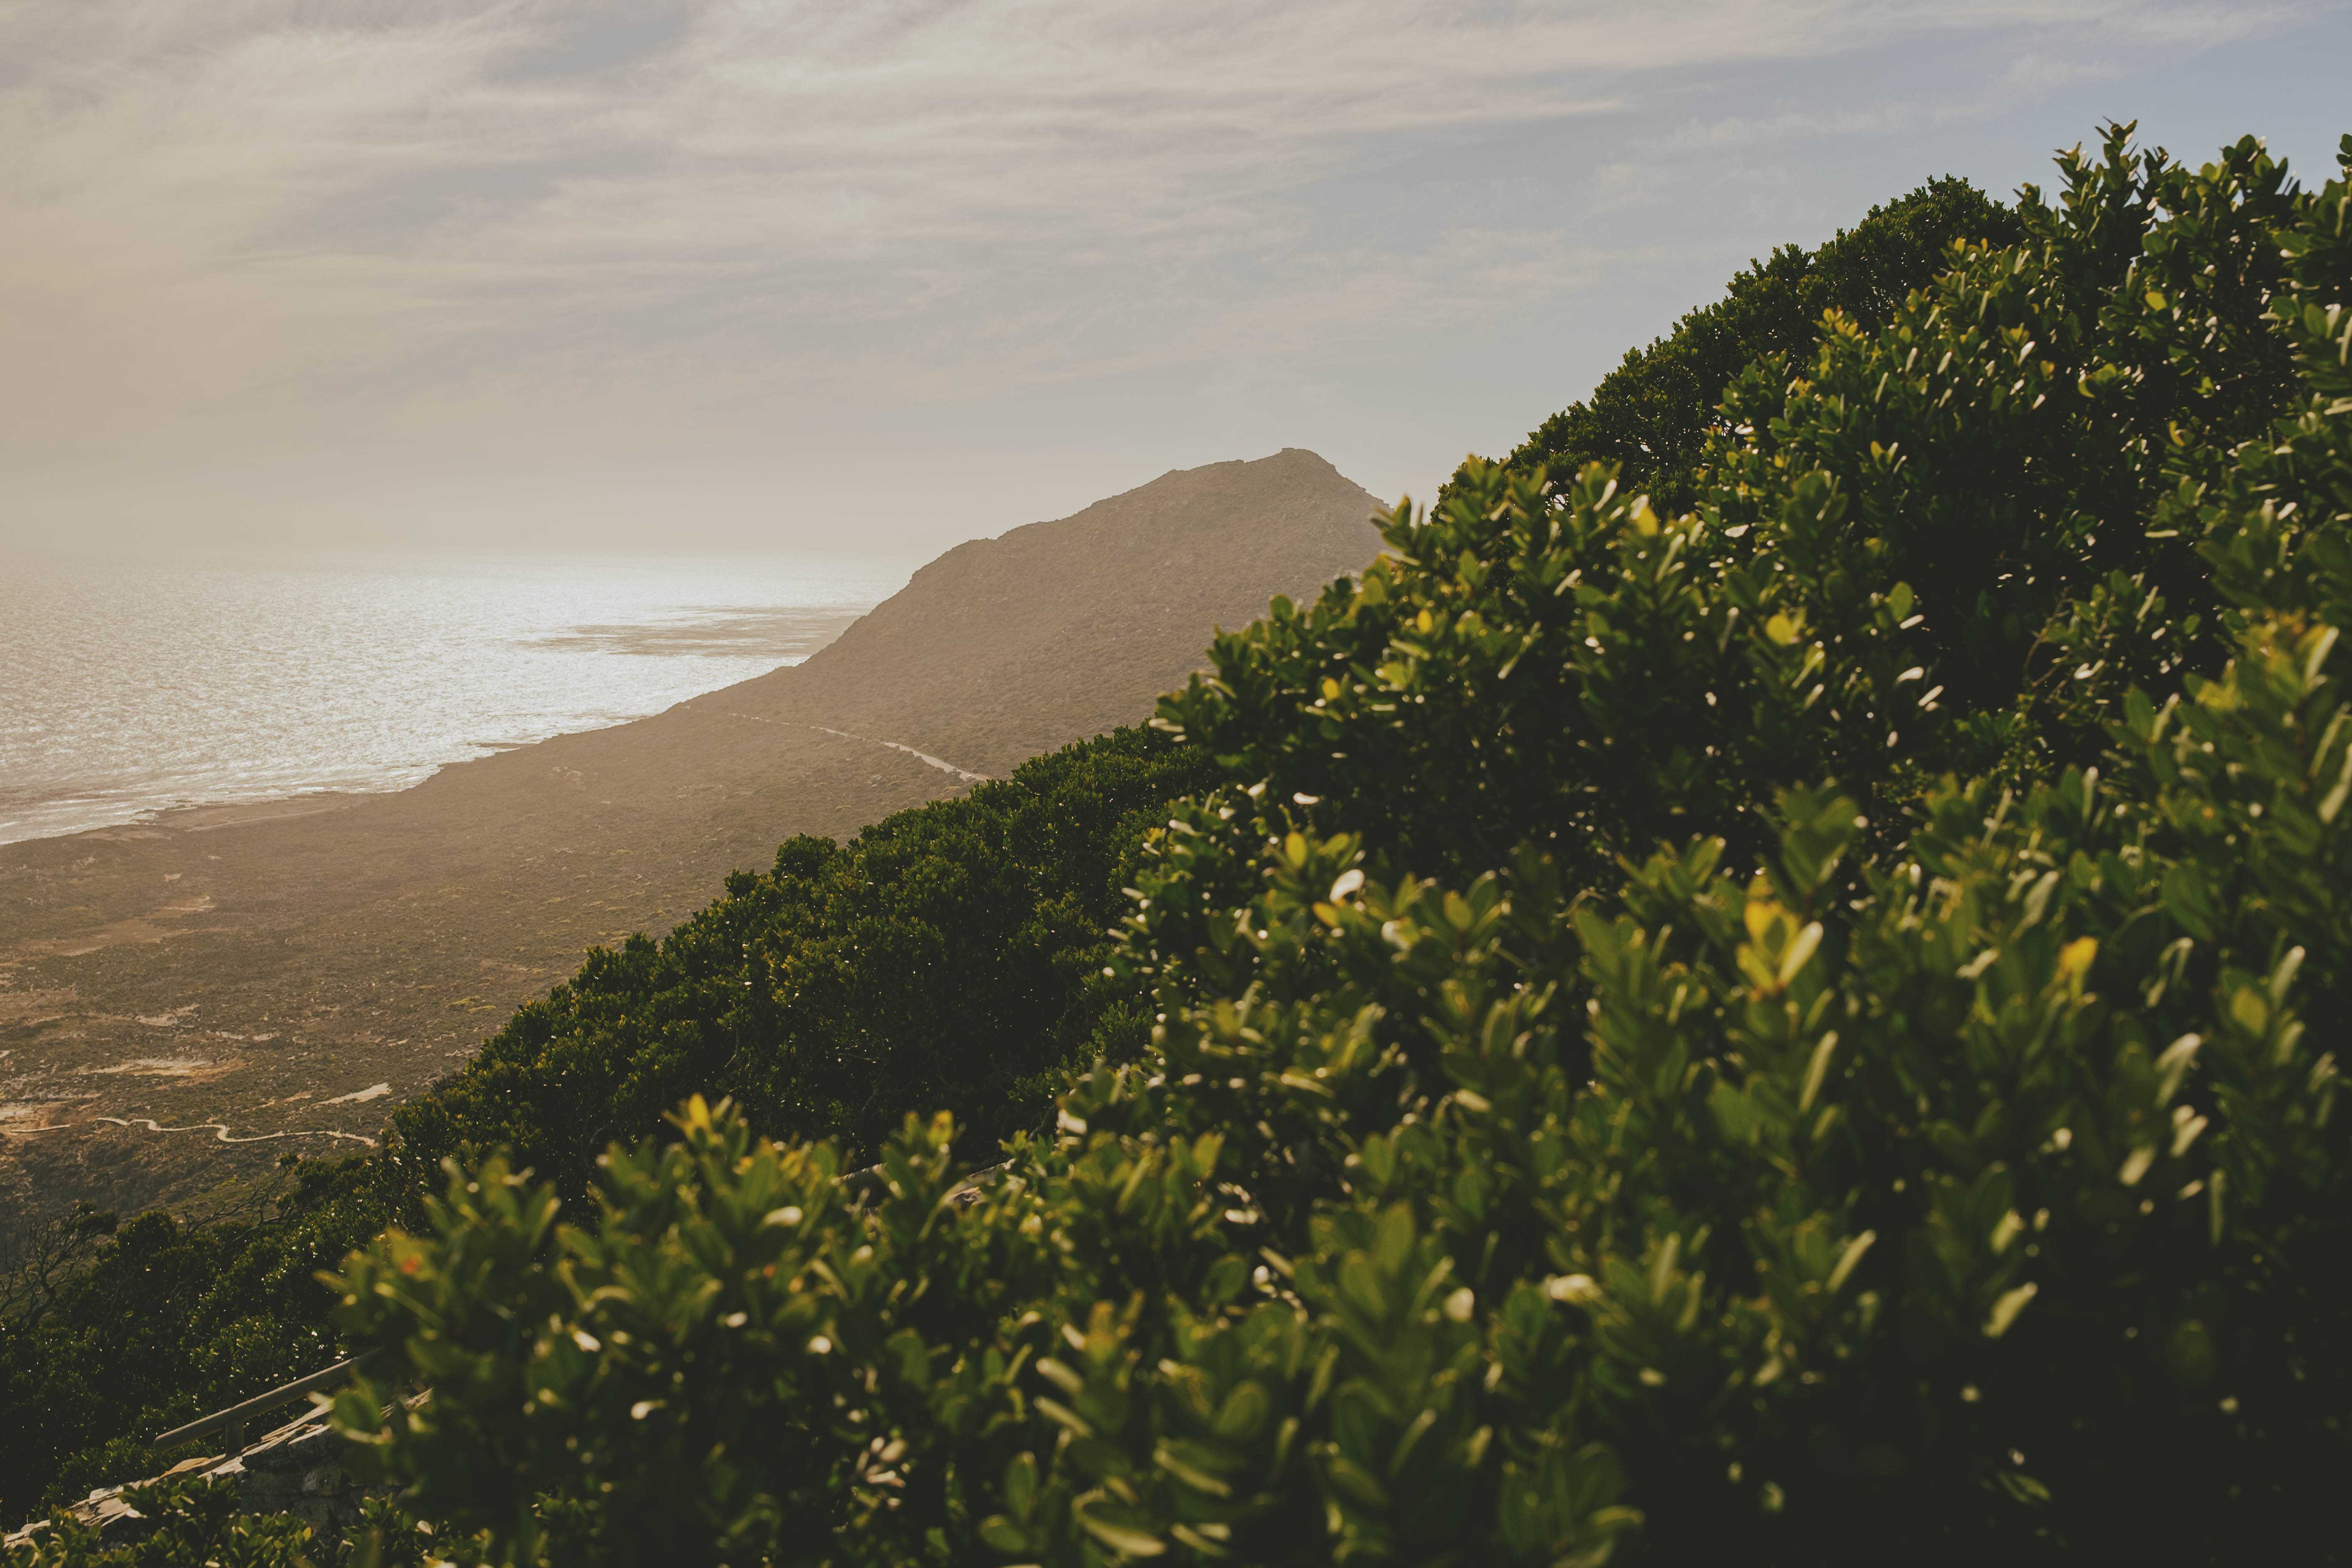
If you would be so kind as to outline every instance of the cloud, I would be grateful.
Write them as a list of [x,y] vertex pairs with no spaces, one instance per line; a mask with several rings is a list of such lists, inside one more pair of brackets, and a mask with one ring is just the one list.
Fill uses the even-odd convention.
[[656,408],[682,421],[744,416],[779,386],[847,388],[878,406],[1277,351],[1344,362],[1367,332],[1545,300],[1644,249],[1642,240],[1596,239],[1477,206],[1453,173],[1421,174],[1445,221],[1380,223],[1358,187],[1419,159],[1546,129],[1593,152],[1585,178],[1597,204],[1643,201],[1693,162],[1760,145],[1868,138],[1938,110],[1884,91],[1830,107],[1744,103],[1644,122],[1695,81],[1895,47],[2012,36],[2028,44],[2016,92],[2086,69],[2082,40],[2179,48],[2314,14],[2104,0],[1922,5],[1874,0],[1670,0],[1646,6],[1508,0],[1216,0],[1115,7],[1070,0],[516,0],[478,5],[384,0],[14,0],[0,19],[0,426],[19,453],[301,439],[304,432],[424,428],[642,427]]

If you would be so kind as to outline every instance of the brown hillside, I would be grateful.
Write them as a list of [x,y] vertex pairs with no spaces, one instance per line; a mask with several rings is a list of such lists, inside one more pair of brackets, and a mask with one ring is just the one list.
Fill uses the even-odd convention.
[[1139,695],[1168,689],[1200,665],[1211,626],[1239,627],[1262,615],[1273,593],[1304,594],[1369,562],[1379,542],[1367,520],[1378,501],[1313,453],[1292,447],[1268,458],[1179,470],[1066,518],[958,545],[917,573],[907,587],[802,665],[687,704],[695,709],[724,705],[897,739],[982,773],[998,774],[1068,740],[1138,721]]
[[293,1148],[315,1154],[375,1131],[387,1106],[449,1070],[520,1001],[572,971],[585,947],[667,928],[713,896],[729,869],[767,865],[780,839],[803,831],[839,837],[1053,747],[1148,715],[1154,697],[1197,667],[1213,626],[1245,624],[1275,593],[1305,594],[1373,555],[1372,498],[1308,452],[1171,473],[1066,519],[958,546],[811,659],[648,718],[449,767],[409,792],[174,814],[153,824],[0,847],[0,1209],[23,1216],[82,1196],[123,1206],[183,1197]]

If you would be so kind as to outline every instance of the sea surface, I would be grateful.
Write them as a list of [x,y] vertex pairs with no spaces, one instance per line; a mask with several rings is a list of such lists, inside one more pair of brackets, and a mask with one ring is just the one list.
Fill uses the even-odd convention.
[[770,556],[751,559],[467,558],[410,560],[347,557],[240,564],[47,559],[0,553],[0,844],[128,823],[173,806],[251,802],[322,791],[386,791],[410,786],[447,763],[563,733],[619,723],[803,658],[907,581],[912,563]]

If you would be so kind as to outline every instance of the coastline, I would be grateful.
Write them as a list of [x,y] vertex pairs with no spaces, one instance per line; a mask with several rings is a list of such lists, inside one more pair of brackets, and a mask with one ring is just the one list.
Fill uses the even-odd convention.
[[126,840],[176,832],[205,832],[344,810],[380,795],[396,795],[419,786],[413,784],[383,792],[333,791],[303,792],[247,801],[176,805],[151,810],[131,823],[83,829],[69,833],[0,843],[0,853],[16,845],[57,839],[98,838]]
[[735,563],[660,557],[628,563],[572,554],[532,559],[194,563],[93,562],[57,567],[47,591],[0,580],[0,846],[139,826],[182,806],[261,805],[318,794],[392,794],[426,782],[438,768],[562,736],[640,721],[684,701],[801,663],[907,580],[905,565],[882,560],[823,560],[788,553]]
[[458,1066],[522,1004],[572,974],[588,949],[667,930],[718,895],[730,870],[766,868],[780,839],[797,830],[846,837],[872,821],[969,785],[908,751],[808,725],[760,722],[681,704],[657,715],[449,763],[408,788],[167,808],[144,821],[0,845],[0,1208],[23,1217],[84,1200],[121,1208],[179,1205],[264,1176],[285,1150],[326,1156],[379,1138],[387,1111]]

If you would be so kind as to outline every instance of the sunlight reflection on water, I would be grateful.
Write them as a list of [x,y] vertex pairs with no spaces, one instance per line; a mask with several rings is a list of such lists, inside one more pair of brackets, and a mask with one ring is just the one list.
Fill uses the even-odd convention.
[[240,565],[0,560],[0,843],[125,823],[170,805],[253,801],[318,790],[372,791],[407,787],[447,763],[560,733],[618,723],[803,658],[907,580],[902,563],[780,556],[751,559],[314,560],[292,564]]

